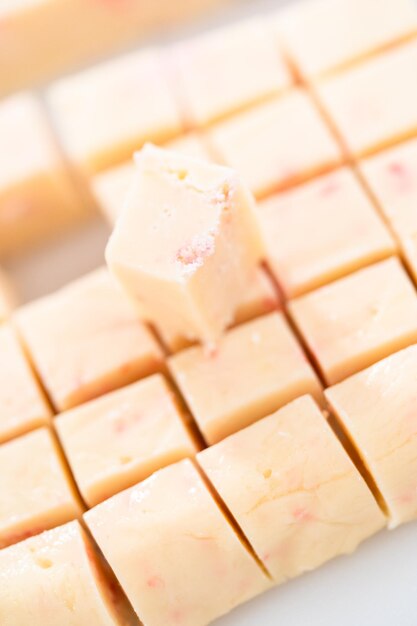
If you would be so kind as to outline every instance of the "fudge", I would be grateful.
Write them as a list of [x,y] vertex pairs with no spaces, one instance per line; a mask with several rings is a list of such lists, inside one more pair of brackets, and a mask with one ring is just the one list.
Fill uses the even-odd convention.
[[350,0],[314,0],[309,2],[298,2],[286,10],[277,12],[277,29],[282,44],[299,72],[306,81],[329,73],[337,71],[370,55],[378,52],[417,33],[417,9],[413,0]]
[[201,127],[279,93],[292,84],[293,79],[277,46],[270,23],[266,20],[251,18],[245,21],[214,30],[183,43],[177,44],[171,52],[178,89],[183,101],[187,121],[190,126]]
[[[259,204],[258,216],[264,237],[267,253],[267,261],[286,297],[295,297],[371,263],[387,257],[396,250],[394,240],[352,171],[347,168],[343,168],[289,191],[271,196]],[[314,232],[314,236],[305,235]]]
[[214,126],[207,135],[214,154],[218,159],[237,170],[256,197],[260,198],[271,193],[293,185],[325,172],[340,164],[342,160],[342,153],[330,130],[328,129],[307,93],[301,89],[294,89],[287,94],[252,108]]
[[180,114],[174,95],[165,76],[160,52],[149,49],[144,51],[134,52],[56,82],[48,91],[48,102],[64,146],[72,161],[84,172],[91,175],[129,159],[135,150],[140,148],[147,141],[161,143],[179,134],[182,130]]
[[0,269],[0,323],[4,321],[10,314],[16,303],[16,297],[14,289],[11,282],[6,274]]
[[51,410],[26,357],[16,334],[11,326],[5,323],[0,326],[0,443],[50,422]]
[[220,340],[216,348],[210,351],[200,346],[192,347],[169,358],[168,366],[202,433],[208,443],[212,444],[265,416],[297,397],[306,393],[312,393],[317,399],[321,399],[321,386],[313,370],[281,312],[273,312],[228,331]]
[[379,207],[399,241],[402,253],[416,281],[417,279],[417,140],[413,139],[405,143],[363,160],[359,164],[361,173],[375,198],[378,203]]
[[57,442],[49,429],[44,427],[0,445],[0,548],[20,541],[30,536],[63,523],[80,515],[83,509],[61,455]]
[[76,520],[56,528],[49,530],[0,551],[0,621],[3,626],[20,626],[30,623],[34,625],[52,626],[137,626],[138,622],[131,614],[126,601],[108,568],[98,554],[91,540]]
[[45,113],[39,100],[29,93],[22,93],[10,97],[0,102],[0,135],[1,139],[0,172],[0,255],[15,253],[27,245],[32,244],[80,219],[88,213],[89,206],[73,181],[68,169],[53,136]]
[[85,514],[85,521],[140,619],[148,626],[204,626],[216,618],[269,587],[271,583],[236,533],[210,493],[204,481],[190,460],[185,460],[161,470],[143,482],[107,500]]
[[373,478],[388,512],[391,527],[417,518],[417,393],[415,381],[417,368],[417,346],[413,345],[390,356],[327,390],[326,397],[337,418],[357,450],[363,463]]
[[89,506],[93,506],[108,497],[146,478],[156,470],[164,466],[195,454],[197,446],[187,425],[186,418],[173,393],[162,375],[158,374],[113,392],[60,415],[55,421],[56,428],[76,481],[84,500]]
[[198,454],[198,462],[277,584],[317,567],[333,557],[353,551],[359,543],[382,528],[386,522],[385,517],[365,482],[310,396],[302,396],[275,413]]
[[208,342],[215,341],[221,333],[233,320],[236,309],[243,296],[248,281],[263,253],[263,246],[256,220],[253,199],[233,170],[148,145],[136,157],[136,169],[134,181],[106,249],[106,259],[110,269],[131,296],[136,299],[150,321],[165,332]]
[[[108,222],[113,226],[122,208],[131,182],[134,178],[135,167],[132,159],[120,165],[116,166],[93,177],[92,182],[92,190],[97,202],[99,208]],[[196,133],[188,133],[180,137],[169,142],[164,146],[169,149],[186,154],[197,158],[211,160],[209,153],[201,136]]]
[[289,303],[289,311],[312,354],[327,383],[333,384],[400,349],[417,341],[417,294],[411,282],[397,258],[390,258],[363,269],[303,296],[295,299]]
[[353,157],[365,156],[409,137],[417,132],[417,82],[415,78],[417,63],[417,41],[414,40],[369,60],[341,74],[323,81],[316,86],[317,95],[332,122],[335,126],[346,148]]
[[56,409],[60,411],[70,408],[163,369],[164,365],[164,353],[149,329],[141,320],[139,311],[104,267],[77,280],[54,293],[24,306],[15,312],[15,321],[27,350],[44,385]]

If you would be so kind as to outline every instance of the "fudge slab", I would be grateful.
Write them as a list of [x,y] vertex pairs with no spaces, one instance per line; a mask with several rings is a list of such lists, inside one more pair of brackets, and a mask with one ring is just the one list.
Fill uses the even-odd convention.
[[270,581],[247,550],[218,506],[192,462],[185,460],[161,470],[140,484],[115,496],[87,512],[85,521],[140,619],[147,626],[203,626],[269,587]]
[[29,93],[21,93],[0,101],[0,255],[10,254],[36,242],[78,220],[87,213],[89,208],[74,183],[54,138],[44,110],[39,100]]
[[417,63],[417,41],[413,40],[363,63],[316,85],[317,95],[332,122],[336,127],[346,148],[353,157],[365,156],[400,141],[404,140],[417,133],[417,83],[415,79]]
[[326,397],[339,421],[356,448],[364,464],[372,476],[385,502],[389,514],[391,527],[417,518],[417,393],[416,384],[417,358],[417,346],[413,345],[382,360],[363,371],[326,390]]
[[55,421],[56,428],[79,489],[89,507],[146,478],[156,470],[196,453],[197,445],[187,427],[186,418],[181,409],[174,394],[162,375],[158,374],[116,391],[60,415]]
[[295,66],[304,79],[310,80],[331,72],[339,71],[349,65],[361,61],[366,57],[403,40],[417,32],[417,10],[415,2],[410,0],[313,0],[308,2],[298,2],[288,9],[277,13],[277,29],[282,43]]
[[215,443],[234,432],[271,413],[298,396],[310,393],[320,400],[321,386],[313,370],[281,312],[275,312],[246,323],[226,332],[212,351],[198,345],[168,358],[169,368],[203,435],[209,444]]
[[140,149],[146,141],[161,143],[179,134],[183,130],[178,107],[164,70],[160,52],[155,49],[148,49],[120,57],[56,82],[48,91],[48,102],[64,146],[72,161],[84,172],[90,175],[129,159],[135,150]]
[[417,295],[412,283],[398,260],[394,257],[375,264],[293,300],[289,304],[290,313],[328,384],[333,384],[387,356],[417,341]]
[[359,164],[360,170],[371,192],[375,197],[379,207],[392,230],[398,238],[403,255],[416,282],[417,280],[417,145],[417,140],[413,139],[400,145],[363,160]]
[[369,264],[380,260],[394,253],[396,246],[394,240],[352,171],[347,168],[343,168],[289,191],[271,196],[259,204],[258,216],[267,249],[267,262],[284,293],[288,298],[300,295]]
[[11,325],[5,323],[0,326],[0,443],[50,422],[51,410],[28,361],[17,336]]
[[177,333],[191,339],[199,339],[206,342],[215,341],[221,333],[232,321],[249,279],[263,253],[263,244],[256,221],[253,197],[231,169],[148,145],[136,156],[136,171],[133,183],[106,249],[106,259],[110,269],[131,296],[137,300],[148,319],[164,332]]
[[17,311],[14,318],[23,341],[43,384],[56,408],[61,411],[68,409],[161,370],[164,366],[164,356],[161,348],[147,326],[141,321],[139,311],[104,267],[77,280],[56,292],[26,305]]
[[310,396],[302,396],[275,413],[198,454],[198,461],[276,583],[280,583],[317,567],[336,556],[353,552],[362,541],[382,528],[387,521],[362,477],[336,437],[318,407]]
[[216,125],[208,132],[207,136],[214,153],[218,159],[237,170],[256,197],[261,198],[271,193],[293,185],[325,172],[340,164],[342,160],[342,153],[336,141],[306,92],[301,89],[293,89],[289,93],[252,108]]
[[172,55],[172,61],[178,90],[184,106],[187,123],[192,127],[201,127],[279,93],[290,86],[294,81],[279,49],[269,20],[256,18],[251,19],[211,31],[193,39],[176,45],[168,54]]
[[91,541],[78,522],[73,521],[54,529],[46,531],[0,551],[0,621],[3,626],[21,626],[29,623],[44,626],[136,626],[138,622],[130,614],[124,599],[108,569],[97,554]]
[[30,536],[68,521],[82,514],[83,509],[62,458],[57,443],[49,429],[44,427],[0,445],[0,548],[16,543]]

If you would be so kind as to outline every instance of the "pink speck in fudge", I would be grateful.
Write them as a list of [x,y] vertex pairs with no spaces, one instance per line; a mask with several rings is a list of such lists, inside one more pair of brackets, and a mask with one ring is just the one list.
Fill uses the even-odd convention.
[[205,258],[213,254],[215,247],[213,234],[209,233],[206,235],[201,235],[195,236],[192,240],[181,247],[176,254],[176,261],[187,271],[193,271],[202,265]]
[[331,176],[330,178],[327,178],[323,184],[320,189],[320,194],[324,197],[326,197],[335,194],[339,190],[340,186],[339,182],[338,181],[335,176]]
[[294,519],[300,522],[304,522],[313,521],[314,517],[312,513],[305,507],[296,507],[292,512]]
[[412,173],[405,163],[401,163],[400,161],[391,161],[387,166],[387,171],[392,181],[395,186],[395,190],[399,193],[408,193],[412,192],[415,188],[415,181]]
[[160,589],[165,587],[165,583],[163,579],[159,576],[157,575],[153,575],[148,578],[146,582],[148,588],[155,589]]

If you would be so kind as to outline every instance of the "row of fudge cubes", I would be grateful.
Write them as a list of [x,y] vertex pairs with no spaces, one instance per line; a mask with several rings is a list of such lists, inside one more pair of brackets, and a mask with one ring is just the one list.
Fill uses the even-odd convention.
[[[184,460],[160,470],[144,481],[103,502],[84,515],[85,522],[140,620],[150,626],[177,624],[185,626],[202,626],[272,586],[317,567],[335,556],[352,552],[362,541],[384,527],[387,521],[373,494],[311,397],[303,396],[262,420],[197,455],[197,462]],[[72,599],[73,616],[82,624],[88,609],[98,624],[120,624],[120,616],[103,617],[103,592],[91,594],[88,604],[80,581],[73,578],[74,563],[81,566],[84,579],[86,559],[80,557],[79,527],[73,523],[42,534],[0,551],[0,568],[4,581],[0,588],[0,612],[6,626],[24,621],[22,605],[15,601],[23,576],[29,599],[27,603],[33,619],[40,619],[44,605],[36,601],[41,587],[43,599],[53,597],[54,617],[64,616],[68,593]],[[60,589],[61,578],[67,571],[65,590]],[[68,557],[71,543],[75,549],[73,558]],[[84,536],[81,553],[86,549]]]

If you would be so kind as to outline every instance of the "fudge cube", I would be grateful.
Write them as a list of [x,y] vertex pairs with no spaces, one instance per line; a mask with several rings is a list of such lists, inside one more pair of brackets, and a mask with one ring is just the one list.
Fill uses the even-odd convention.
[[15,305],[16,301],[16,296],[11,282],[6,274],[0,269],[0,323],[2,323],[10,314]]
[[417,32],[417,9],[413,0],[351,0],[314,0],[309,2],[299,2],[285,11],[277,13],[277,28],[281,41],[300,74],[306,79],[310,79],[339,70],[406,38]]
[[51,415],[51,410],[45,397],[26,357],[16,334],[10,325],[4,323],[0,328],[0,443],[33,429],[49,423]]
[[211,444],[271,413],[298,396],[310,393],[320,400],[321,386],[312,368],[281,312],[274,312],[228,331],[220,340],[216,349],[210,351],[200,346],[192,347],[169,358],[168,363],[170,370],[198,425],[207,442]]
[[136,612],[147,626],[165,626],[173,624],[180,626],[203,626],[269,587],[271,583],[240,539],[211,494],[199,473],[190,460],[185,460],[161,470],[142,483],[111,498],[88,512],[85,517],[88,526]]
[[218,124],[207,133],[213,152],[221,161],[237,170],[256,197],[261,198],[272,192],[288,187],[325,172],[340,164],[342,160],[342,153],[330,130],[326,126],[319,113],[305,91],[295,88],[289,94],[268,101]]
[[180,133],[182,129],[179,111],[174,96],[165,77],[160,54],[156,49],[131,53],[56,82],[49,90],[48,101],[66,151],[82,171],[90,175],[129,159],[135,150],[140,148],[147,140],[161,143]]
[[406,139],[417,132],[417,83],[415,79],[417,63],[417,41],[412,41],[387,52],[341,74],[323,81],[316,86],[317,95],[332,122],[335,126],[348,152],[355,158],[370,154],[399,141]]
[[50,430],[44,427],[0,445],[0,548],[16,543],[30,536],[63,523],[80,515],[83,509],[70,476],[67,470],[58,445]]
[[206,342],[215,341],[223,330],[231,323],[248,281],[263,252],[262,242],[256,221],[253,199],[232,170],[148,145],[136,157],[136,169],[135,178],[106,250],[106,258],[111,271],[138,302],[150,321],[167,333],[176,333],[191,339],[200,339]]
[[276,582],[280,583],[317,567],[335,556],[352,552],[359,543],[385,526],[385,517],[362,477],[336,437],[317,406],[310,396],[302,396],[275,413],[198,454],[199,463],[254,549]]
[[171,52],[176,73],[177,87],[184,103],[185,113],[190,126],[200,127],[261,101],[278,93],[292,84],[293,80],[275,41],[272,27],[266,20],[250,18],[252,19],[214,30],[184,43],[178,44]]
[[407,142],[361,161],[359,165],[363,176],[372,193],[375,197],[382,212],[399,241],[403,255],[416,281],[417,281],[417,147],[417,139]]
[[89,506],[93,506],[108,497],[146,478],[156,470],[164,466],[195,454],[197,446],[187,425],[186,418],[173,393],[162,375],[157,374],[62,414],[54,422],[81,494]]
[[295,297],[371,263],[383,259],[395,251],[394,240],[352,171],[345,167],[297,188],[271,197],[260,203],[258,215],[264,237],[267,253],[267,261],[286,297]]
[[333,384],[368,366],[390,354],[417,341],[417,295],[411,282],[397,258],[391,258],[363,269],[296,299],[289,303],[289,311],[328,384]]
[[97,553],[93,544],[77,520],[44,532],[0,551],[0,621],[3,626],[17,626],[29,623],[45,626],[86,626],[90,624],[97,626],[133,626],[137,623],[132,618],[126,602],[111,572]]
[[0,134],[1,140],[0,155],[0,253],[3,255],[12,253],[61,229],[88,213],[88,208],[73,182],[66,165],[54,138],[45,113],[39,100],[29,93],[21,93],[8,98],[0,102]]
[[57,410],[65,410],[163,369],[164,357],[162,350],[150,330],[140,319],[139,312],[132,301],[123,292],[104,267],[77,280],[58,291],[26,305],[16,312],[15,320],[22,338],[44,386]]
[[326,397],[340,424],[348,436],[379,490],[382,503],[389,515],[391,528],[417,518],[417,391],[416,386],[417,356],[417,346],[413,345],[382,360],[361,372],[326,390]]

